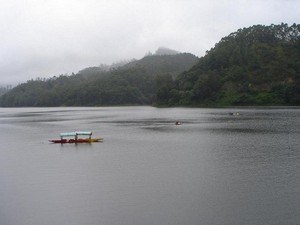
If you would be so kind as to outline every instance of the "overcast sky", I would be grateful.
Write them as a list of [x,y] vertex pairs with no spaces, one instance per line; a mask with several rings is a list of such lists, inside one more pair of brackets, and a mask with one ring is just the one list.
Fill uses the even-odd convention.
[[91,66],[96,66],[102,63],[109,64],[122,60],[134,58],[140,59],[149,51],[154,52],[160,46],[166,47],[183,52],[189,52],[200,57],[223,37],[241,28],[259,24],[269,25],[283,22],[290,24],[300,22],[300,0],[149,0],[0,0],[0,84],[14,84],[38,77],[51,77],[56,75],[76,73],[81,69]]

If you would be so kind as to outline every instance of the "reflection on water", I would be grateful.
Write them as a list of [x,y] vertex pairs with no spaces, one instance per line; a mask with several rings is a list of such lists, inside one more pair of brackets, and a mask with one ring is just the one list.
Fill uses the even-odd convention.
[[[0,225],[81,224],[97,225],[102,224],[108,225],[123,224],[127,225],[162,224],[298,224],[300,220],[300,128],[300,108],[250,108],[216,109],[131,107],[80,107],[76,108],[0,108]],[[104,138],[104,143],[80,144],[50,144],[47,140],[57,138],[60,133],[77,130],[92,130],[95,137],[100,136]],[[174,121],[179,121],[183,124],[177,127]]]

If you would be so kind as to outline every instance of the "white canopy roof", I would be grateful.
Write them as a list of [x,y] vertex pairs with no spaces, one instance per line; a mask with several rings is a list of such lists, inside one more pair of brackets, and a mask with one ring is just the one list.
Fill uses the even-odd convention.
[[72,136],[81,135],[92,135],[92,132],[90,131],[77,131],[75,132],[74,132],[60,133],[61,138],[62,137]]

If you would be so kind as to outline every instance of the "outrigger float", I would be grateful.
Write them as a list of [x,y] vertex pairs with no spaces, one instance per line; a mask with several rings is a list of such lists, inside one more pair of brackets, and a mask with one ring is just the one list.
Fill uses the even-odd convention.
[[[103,138],[92,138],[92,132],[90,131],[74,131],[76,132],[61,133],[60,135],[60,139],[56,140],[49,140],[50,142],[55,143],[62,143],[60,144],[69,143],[87,143],[98,142],[102,142],[103,140]],[[79,136],[90,136],[87,138],[79,138]],[[65,137],[74,137],[69,139],[68,139]]]

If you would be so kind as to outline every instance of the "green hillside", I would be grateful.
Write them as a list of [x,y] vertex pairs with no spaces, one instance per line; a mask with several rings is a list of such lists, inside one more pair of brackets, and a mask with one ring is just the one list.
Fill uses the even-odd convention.
[[168,106],[224,106],[247,105],[300,105],[300,25],[294,24],[290,26],[284,24],[267,26],[259,25],[241,29],[223,38],[200,59],[188,53],[181,53],[161,47],[154,55],[150,54],[141,59],[118,63],[111,66],[103,65],[96,67],[85,68],[76,74],[69,76],[60,76],[42,80],[43,79],[32,80],[17,86],[0,97],[0,106],[5,107],[34,106],[83,106],[118,105],[139,105],[150,104]]
[[0,96],[2,96],[3,95],[11,89],[13,88],[9,85],[7,86],[0,86]]
[[259,25],[241,29],[225,37],[203,56],[196,65],[188,71],[181,74],[175,79],[170,79],[162,83],[158,88],[158,94],[157,103],[163,105],[213,105],[217,106],[236,105],[300,105],[300,25],[293,24],[291,27],[285,24],[267,26]]
[[199,59],[192,54],[182,53],[174,55],[151,55],[138,60],[131,61],[124,65],[119,64],[115,64],[111,67],[103,65],[96,67],[92,67],[84,69],[77,73],[70,76],[63,75],[46,79],[41,79],[31,80],[16,87],[2,96],[0,99],[0,106],[5,107],[38,106],[98,106],[102,105],[153,104],[156,98],[156,82],[160,77],[169,76],[173,77],[192,67]]

